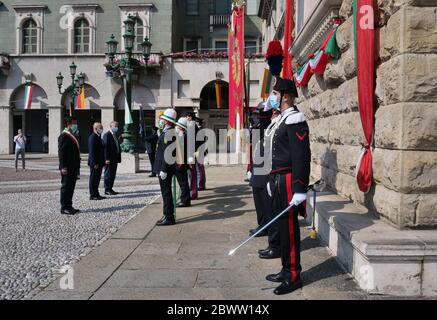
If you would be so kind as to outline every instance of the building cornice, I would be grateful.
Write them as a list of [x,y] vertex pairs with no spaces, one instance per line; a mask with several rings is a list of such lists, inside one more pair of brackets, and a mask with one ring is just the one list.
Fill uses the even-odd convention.
[[19,11],[36,10],[43,10],[47,9],[47,6],[45,5],[13,5],[12,7],[15,11]]
[[88,10],[90,9],[95,10],[101,7],[100,6],[99,4],[71,4],[69,6],[76,10],[82,10],[86,9]]
[[120,4],[117,6],[121,9],[125,9],[140,8],[153,8],[155,7],[154,4],[150,3],[140,3],[136,4]]

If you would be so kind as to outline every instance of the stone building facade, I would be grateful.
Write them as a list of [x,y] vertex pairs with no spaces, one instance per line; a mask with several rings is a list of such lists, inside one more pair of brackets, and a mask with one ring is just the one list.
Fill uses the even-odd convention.
[[[158,113],[170,106],[182,111],[188,108],[193,109],[205,119],[205,126],[215,130],[227,125],[227,110],[213,108],[214,100],[206,98],[215,81],[221,81],[224,92],[227,88],[228,66],[226,57],[212,59],[201,57],[186,59],[182,56],[176,57],[174,53],[189,51],[216,53],[227,49],[227,24],[231,10],[230,1],[218,0],[184,0],[124,1],[97,0],[91,3],[85,0],[67,1],[10,0],[0,2],[0,154],[13,153],[12,138],[17,129],[23,128],[27,134],[30,142],[29,151],[42,152],[42,135],[49,134],[49,154],[57,154],[57,140],[71,99],[68,91],[60,95],[56,83],[56,76],[60,71],[64,76],[64,89],[70,85],[69,66],[73,60],[78,67],[77,72],[85,72],[85,110],[76,110],[75,114],[78,118],[82,138],[81,147],[83,152],[87,152],[86,138],[91,131],[91,122],[102,121],[106,128],[114,118],[123,125],[125,102],[121,80],[108,78],[104,64],[108,61],[105,55],[107,41],[112,33],[119,42],[118,51],[124,51],[123,22],[130,13],[137,21],[136,27],[137,43],[147,35],[153,45],[149,66],[140,70],[134,77],[133,94],[133,121],[138,124],[140,107],[143,111],[147,126],[156,124]],[[251,50],[250,54],[254,56],[261,51],[261,20],[255,15],[259,0],[250,0],[247,7],[246,28],[247,47]],[[24,109],[24,94],[26,81],[31,81],[33,86],[33,97],[30,111]],[[263,59],[253,59],[251,66],[252,75],[257,77],[264,64]],[[251,96],[255,106],[260,95],[260,84],[254,80]],[[142,58],[136,42],[134,58]]]
[[[316,223],[320,236],[345,267],[352,273],[363,288],[367,289],[362,270],[372,270],[374,284],[370,290],[379,293],[414,295],[437,295],[437,261],[436,256],[437,226],[437,1],[401,0],[378,0],[381,16],[379,20],[380,63],[377,67],[376,90],[377,105],[375,115],[373,166],[374,181],[369,192],[365,194],[358,189],[355,177],[357,162],[365,142],[358,107],[357,77],[354,53],[354,38],[352,0],[294,1],[294,42],[292,48],[288,48],[293,54],[293,67],[306,63],[308,53],[313,52],[319,47],[332,25],[334,17],[340,17],[343,22],[337,31],[337,42],[341,50],[341,58],[330,62],[322,76],[313,76],[306,87],[301,88],[297,104],[307,117],[311,132],[312,170],[311,174],[313,181],[321,177],[326,181],[329,191],[318,198],[316,210]],[[267,1],[261,1],[260,17],[264,18],[265,44],[274,38],[281,39],[281,25],[276,25],[278,31],[274,32],[275,26],[269,18],[277,13],[268,11],[270,2],[275,9],[284,4],[279,1]]]

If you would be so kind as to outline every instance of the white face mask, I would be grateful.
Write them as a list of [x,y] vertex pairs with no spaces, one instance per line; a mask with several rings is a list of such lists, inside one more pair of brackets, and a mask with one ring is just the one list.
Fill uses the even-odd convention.
[[100,135],[102,134],[103,130],[104,129],[97,129],[97,134]]

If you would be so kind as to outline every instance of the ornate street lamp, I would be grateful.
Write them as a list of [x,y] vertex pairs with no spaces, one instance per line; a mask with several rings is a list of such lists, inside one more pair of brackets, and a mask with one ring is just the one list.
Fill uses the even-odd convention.
[[[118,63],[114,64],[114,59],[117,54],[117,49],[118,43],[113,34],[106,43],[107,47],[107,54],[110,64],[107,68],[110,70],[109,74],[113,74],[112,71],[119,71],[123,79],[123,83],[125,92],[127,106],[125,109],[125,119],[124,132],[122,136],[123,140],[121,145],[121,149],[123,152],[133,154],[135,151],[135,138],[132,114],[132,76],[133,72],[132,65],[132,57],[135,41],[135,27],[136,21],[130,14],[124,22],[125,28],[125,33],[123,34],[124,44],[124,53],[125,57]],[[152,46],[147,37],[141,45],[142,47],[142,52],[146,60],[146,64],[150,56],[151,46]]]
[[148,37],[145,37],[144,41],[141,44],[142,50],[146,65],[147,66],[148,61],[150,57],[151,50],[152,44],[149,40]]
[[106,42],[107,46],[107,53],[111,63],[112,63],[113,60],[117,51],[118,41],[116,41],[114,34],[112,34],[109,40]]
[[75,107],[75,101],[77,96],[80,95],[82,89],[83,89],[85,82],[85,74],[81,72],[80,74],[76,75],[77,67],[73,61],[72,64],[69,66],[71,79],[71,86],[66,89],[62,90],[63,83],[64,77],[60,71],[57,77],[56,76],[58,89],[60,94],[64,94],[67,90],[71,89],[71,99],[69,113],[72,117]]

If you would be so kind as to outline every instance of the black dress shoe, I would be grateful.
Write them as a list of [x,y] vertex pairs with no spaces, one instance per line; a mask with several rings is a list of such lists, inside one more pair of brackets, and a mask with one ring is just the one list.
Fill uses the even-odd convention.
[[259,258],[264,259],[271,259],[280,258],[281,256],[278,250],[274,250],[270,249],[267,251],[259,254]]
[[176,223],[174,218],[172,217],[168,217],[166,216],[164,217],[156,223],[157,226],[161,226],[174,225]]
[[268,246],[266,249],[264,249],[258,250],[258,252],[259,254],[266,253],[270,250],[272,249]]
[[61,214],[69,215],[73,215],[77,213],[75,210],[76,209],[68,208],[64,208],[66,209],[61,209]]
[[113,195],[111,196],[116,195],[118,194],[118,193],[112,190],[108,190],[110,191],[105,191],[105,195]]
[[300,279],[294,282],[290,282],[292,281],[288,279],[286,279],[274,290],[274,294],[279,295],[290,293],[298,289],[302,288],[302,283]]
[[177,204],[177,206],[178,208],[189,207],[192,205],[188,203],[189,204],[185,204],[181,203],[179,204]]
[[79,209],[71,208],[71,209],[74,213],[75,214],[80,213],[80,210]]
[[276,274],[271,274],[266,276],[266,280],[273,282],[275,282],[282,283],[285,279],[285,278],[282,273],[283,272],[280,272]]
[[151,177],[156,177],[157,175],[153,173],[152,173],[148,176]]
[[[266,230],[263,230],[263,231],[256,235],[255,237],[261,237],[268,236],[268,234]],[[255,229],[253,229],[249,231],[249,235],[252,236],[260,229],[257,228]]]
[[103,197],[99,195],[100,196],[94,196],[90,197],[90,200],[102,200],[107,198],[105,197]]

